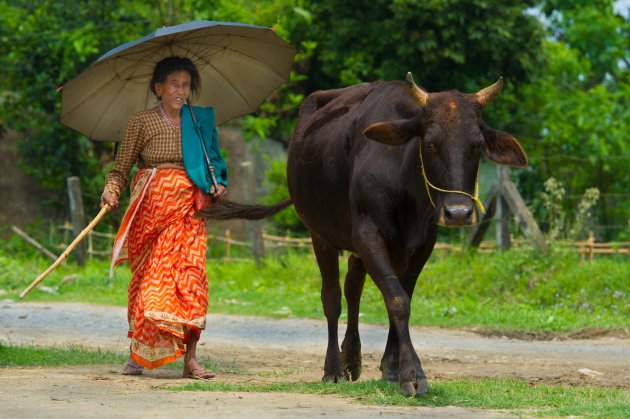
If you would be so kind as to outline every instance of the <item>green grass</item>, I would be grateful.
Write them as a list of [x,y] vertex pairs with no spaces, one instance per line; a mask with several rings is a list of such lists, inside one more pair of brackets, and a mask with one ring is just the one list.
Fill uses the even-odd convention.
[[[609,329],[627,328],[630,323],[630,260],[626,257],[603,257],[581,263],[576,256],[556,252],[546,256],[524,251],[511,251],[495,255],[477,254],[449,255],[442,258],[433,256],[418,280],[412,305],[411,324],[444,327],[474,327],[505,332],[568,332],[586,328]],[[324,319],[320,296],[320,275],[314,260],[309,253],[291,253],[287,255],[267,258],[260,267],[251,262],[208,263],[210,291],[210,312],[275,317],[299,317]],[[130,272],[126,266],[117,268],[113,279],[108,279],[108,262],[91,260],[84,268],[70,264],[53,272],[42,284],[53,289],[51,293],[36,289],[26,297],[26,301],[76,301],[104,304],[125,305]],[[50,263],[42,258],[16,258],[0,251],[0,288],[8,292],[8,298],[14,298]],[[369,323],[384,324],[387,319],[382,297],[372,281],[367,280],[361,305],[361,321]],[[340,257],[342,274],[345,274],[345,262]],[[60,285],[64,278],[74,278],[71,282]]]
[[29,346],[11,346],[0,343],[0,367],[10,367],[31,366],[44,367],[84,365],[123,364],[129,357],[122,354],[109,351],[95,350],[77,346],[51,347],[52,348]]
[[[93,349],[75,345],[69,345],[58,347],[40,347],[29,345],[14,346],[0,343],[0,367],[25,367],[29,366],[46,367],[87,365],[119,364],[122,366],[128,359],[128,354],[119,353],[97,349]],[[211,359],[202,359],[203,367],[216,372],[237,374],[244,372],[234,362],[226,364],[217,362]],[[163,368],[183,370],[183,357],[176,361],[165,365]]]
[[331,394],[354,399],[362,403],[372,405],[427,406],[435,407],[452,406],[507,410],[517,414],[552,416],[567,416],[571,415],[627,418],[630,413],[630,390],[613,388],[601,388],[589,386],[555,386],[539,384],[533,385],[521,380],[507,379],[481,379],[477,380],[442,381],[432,380],[430,394],[419,398],[406,398],[400,395],[399,384],[373,380],[350,383],[282,383],[262,385],[238,384],[231,384],[216,382],[196,382],[169,388],[174,391],[272,392],[306,393],[326,395]]
[[[232,384],[215,381],[198,381],[168,388],[173,391],[272,392],[305,393],[347,397],[369,405],[424,406],[456,406],[509,411],[518,414],[549,416],[586,416],[627,418],[630,414],[630,389],[616,388],[604,388],[584,385],[574,386],[561,386],[529,383],[521,379],[489,379],[446,381],[432,380],[430,394],[419,398],[405,398],[400,393],[398,384],[373,380],[337,384],[317,382],[283,382],[271,384]],[[126,361],[126,355],[100,350],[93,350],[75,346],[44,348],[29,346],[11,346],[0,344],[0,368],[26,366],[53,367],[57,366],[121,364]],[[220,365],[208,359],[204,364],[205,368],[224,373],[246,374],[235,365]],[[170,368],[182,369],[181,361],[169,364]],[[270,375],[284,376],[286,371]]]

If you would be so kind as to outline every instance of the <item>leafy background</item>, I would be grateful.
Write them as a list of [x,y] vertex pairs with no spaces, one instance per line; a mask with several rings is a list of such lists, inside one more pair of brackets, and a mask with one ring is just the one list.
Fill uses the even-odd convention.
[[[510,1],[484,0],[353,0],[342,2],[330,0],[269,0],[254,2],[218,0],[109,1],[85,0],[42,1],[0,0],[0,129],[17,131],[20,137],[18,153],[23,170],[57,195],[52,205],[63,206],[66,177],[80,175],[87,205],[96,205],[112,155],[112,144],[94,143],[58,123],[60,96],[56,89],[111,48],[144,35],[159,27],[196,19],[238,21],[270,26],[299,49],[290,83],[273,94],[257,113],[239,120],[249,139],[274,140],[288,146],[301,98],[315,90],[345,86],[378,79],[401,79],[411,69],[418,83],[430,91],[456,88],[462,91],[476,91],[503,76],[507,82],[501,97],[484,112],[489,123],[518,136],[530,156],[529,168],[512,173],[521,191],[545,229],[548,216],[540,198],[544,181],[551,177],[561,180],[567,191],[562,205],[570,222],[583,191],[595,186],[602,194],[595,208],[594,227],[598,240],[627,240],[630,211],[628,188],[630,184],[628,133],[630,86],[628,76],[628,3],[609,0],[548,0]],[[286,194],[281,161],[270,170],[271,199]],[[293,214],[278,221],[280,228],[301,235],[305,230]]]

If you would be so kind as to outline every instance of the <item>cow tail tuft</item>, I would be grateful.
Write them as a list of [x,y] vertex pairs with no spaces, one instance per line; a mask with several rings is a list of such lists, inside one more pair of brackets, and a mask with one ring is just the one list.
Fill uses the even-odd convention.
[[195,215],[210,221],[221,221],[235,219],[258,220],[272,216],[284,209],[292,204],[291,198],[273,205],[256,205],[242,204],[224,199],[216,202],[211,205],[196,212]]

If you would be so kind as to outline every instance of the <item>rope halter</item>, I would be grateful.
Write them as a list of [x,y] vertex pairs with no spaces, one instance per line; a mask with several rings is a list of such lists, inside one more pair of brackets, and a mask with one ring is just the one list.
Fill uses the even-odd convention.
[[467,196],[474,201],[477,205],[480,211],[484,214],[486,213],[485,209],[481,201],[478,196],[479,173],[479,169],[478,167],[477,175],[475,183],[475,187],[474,196],[468,193],[463,191],[452,190],[448,190],[437,187],[430,182],[426,174],[424,165],[423,160],[422,148],[422,144],[420,142],[420,150],[419,154],[420,156],[421,168],[422,174],[429,199],[434,209],[436,206],[432,198],[430,188],[440,192],[446,193],[450,193],[461,194]]

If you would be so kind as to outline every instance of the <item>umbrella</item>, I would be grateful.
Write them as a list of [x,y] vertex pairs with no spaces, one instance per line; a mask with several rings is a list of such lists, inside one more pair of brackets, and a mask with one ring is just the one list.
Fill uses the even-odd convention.
[[118,141],[122,139],[128,118],[136,112],[155,106],[157,102],[149,88],[149,84],[155,64],[165,57],[175,55],[189,58],[197,66],[203,83],[196,105],[214,107],[217,125],[229,120],[255,111],[263,100],[279,86],[288,81],[291,65],[296,52],[293,46],[284,41],[270,28],[237,23],[198,20],[174,26],[161,28],[142,38],[122,45],[105,54],[78,76],[67,82],[62,89],[61,123],[74,129],[96,141]]

